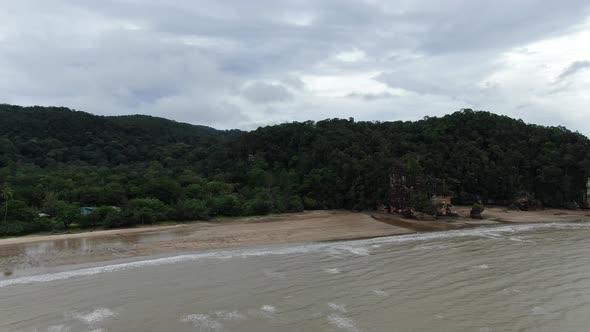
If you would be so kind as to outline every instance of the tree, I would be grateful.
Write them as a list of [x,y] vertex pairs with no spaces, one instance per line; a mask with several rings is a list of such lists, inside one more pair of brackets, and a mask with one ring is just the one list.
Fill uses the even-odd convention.
[[79,222],[81,217],[80,212],[80,206],[79,206],[75,204],[68,204],[64,206],[63,206],[60,211],[58,217],[58,218],[63,224],[64,228],[67,228],[73,223]]
[[1,198],[5,201],[4,222],[6,223],[7,221],[9,200],[13,198],[14,194],[13,190],[5,183],[0,189],[0,198]]
[[55,192],[48,192],[45,196],[42,207],[42,212],[46,213],[53,217],[58,216],[58,215],[64,207],[66,203],[63,201],[59,200],[58,194]]
[[168,206],[158,199],[154,198],[143,198],[141,199],[136,199],[129,201],[127,207],[127,213],[132,222],[142,224],[151,224],[157,221],[161,221],[167,219],[171,210]]

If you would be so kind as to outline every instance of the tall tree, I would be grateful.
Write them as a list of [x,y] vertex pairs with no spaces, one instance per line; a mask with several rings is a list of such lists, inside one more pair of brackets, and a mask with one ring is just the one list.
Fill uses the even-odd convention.
[[7,220],[8,212],[9,200],[13,198],[14,194],[14,191],[7,185],[9,184],[4,183],[0,189],[0,198],[5,201],[4,221],[6,224]]

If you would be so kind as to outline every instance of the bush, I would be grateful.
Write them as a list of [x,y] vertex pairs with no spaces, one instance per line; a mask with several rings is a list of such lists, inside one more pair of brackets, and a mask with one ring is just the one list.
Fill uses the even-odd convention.
[[33,220],[28,222],[16,221],[9,222],[5,223],[0,223],[0,236],[15,236],[28,234],[38,232],[49,231],[52,227],[51,223],[38,220]]
[[168,219],[170,214],[170,208],[158,199],[152,198],[143,198],[139,199],[135,199],[128,202],[126,214],[132,224],[152,224],[156,222]]
[[321,208],[320,204],[314,199],[309,197],[304,197],[303,200],[304,209],[309,210],[313,210]]
[[79,217],[79,221],[80,227],[85,228],[101,226],[105,227],[105,220],[110,216],[114,215],[118,216],[122,213],[116,208],[108,206],[101,206],[88,215]]
[[[29,207],[27,205],[25,202],[18,200],[10,200],[8,203],[8,207],[7,220],[11,221],[30,222],[37,219],[36,211]],[[0,210],[4,212],[4,203],[3,203]],[[2,212],[2,218],[4,216]]]
[[210,212],[205,202],[200,200],[194,199],[188,199],[179,201],[175,208],[175,214],[176,220],[182,221],[187,220],[206,220],[210,219]]
[[285,207],[287,212],[302,212],[304,209],[304,205],[300,197],[298,196],[291,196],[286,200]]
[[216,215],[233,216],[238,216],[242,214],[242,206],[240,197],[236,194],[227,194],[216,198],[212,199],[213,206],[213,210]]
[[70,225],[74,223],[80,223],[82,217],[80,214],[80,206],[73,204],[65,204],[59,211],[56,220],[62,223],[64,229]]
[[112,211],[108,213],[107,214],[104,218],[102,222],[102,225],[106,228],[113,228],[126,226],[130,223],[126,221],[126,220],[121,212],[114,209],[112,209]]
[[264,215],[269,214],[272,210],[272,206],[270,202],[266,200],[260,199],[252,199],[245,202],[243,206],[243,213],[246,215]]

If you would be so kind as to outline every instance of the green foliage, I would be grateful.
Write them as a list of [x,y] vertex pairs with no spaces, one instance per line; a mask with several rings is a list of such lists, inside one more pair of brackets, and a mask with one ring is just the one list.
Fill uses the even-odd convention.
[[254,199],[248,200],[244,203],[243,208],[243,215],[264,215],[269,214],[272,210],[272,204],[267,200],[256,198]]
[[130,219],[131,223],[136,224],[152,224],[158,221],[162,221],[168,219],[171,212],[171,208],[158,199],[154,198],[145,198],[141,199],[135,199],[128,202],[126,209],[126,217]]
[[31,221],[37,218],[37,211],[27,205],[25,201],[17,200],[9,200],[9,207],[7,219],[9,221]]
[[214,215],[233,216],[239,216],[242,211],[242,205],[241,198],[236,194],[222,194],[222,195],[211,200],[212,212]]
[[64,229],[68,228],[71,224],[76,223],[80,223],[82,217],[80,214],[80,206],[75,204],[66,204],[61,206],[57,216],[57,220],[61,221]]
[[435,208],[430,200],[428,196],[422,193],[417,193],[413,195],[412,196],[410,202],[410,206],[414,207],[415,210],[424,213],[434,215],[436,214]]
[[304,206],[303,202],[299,196],[293,195],[289,197],[286,200],[285,204],[286,212],[301,212],[304,210]]
[[[410,176],[441,180],[436,191],[440,194],[453,193],[456,204],[472,204],[478,201],[509,205],[517,199],[520,192],[529,193],[537,205],[558,207],[581,200],[590,171],[590,141],[582,135],[559,127],[542,127],[490,113],[465,110],[439,118],[433,117],[414,122],[361,122],[348,119],[296,122],[264,127],[249,132],[216,130],[147,116],[101,117],[64,108],[0,105],[0,184],[0,209],[4,235],[79,224],[83,227],[118,227],[146,224],[168,219],[191,220],[222,216],[254,215],[328,208],[373,209],[388,199],[391,165],[401,164]],[[412,203],[419,210],[428,210],[430,193],[416,191]],[[74,212],[78,206],[118,206],[121,210],[101,208],[85,218]],[[52,218],[37,218],[37,212],[48,213]]]
[[[101,226],[105,227],[105,221],[113,215],[119,215],[120,211],[116,208],[108,206],[101,206],[93,211],[88,215],[79,217],[79,222],[80,226],[84,228]],[[113,225],[108,227],[114,227]]]
[[304,197],[303,200],[303,204],[305,209],[310,210],[320,209],[321,207],[321,206],[315,199],[308,197]]
[[175,207],[175,219],[180,221],[197,220],[210,220],[210,211],[207,206],[206,202],[196,199],[186,199],[178,202]]

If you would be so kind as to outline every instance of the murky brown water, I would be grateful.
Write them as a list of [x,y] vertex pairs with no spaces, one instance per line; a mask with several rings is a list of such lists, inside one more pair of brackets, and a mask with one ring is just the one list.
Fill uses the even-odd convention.
[[[90,267],[71,267],[54,273],[38,274],[22,271],[20,276],[7,276],[0,279],[0,331],[454,331],[588,331],[590,327],[590,224],[536,224],[433,233],[339,243],[306,244],[197,253]],[[33,254],[56,249],[38,247],[30,250]],[[83,249],[89,244],[72,245]],[[64,244],[64,251],[73,246]]]

